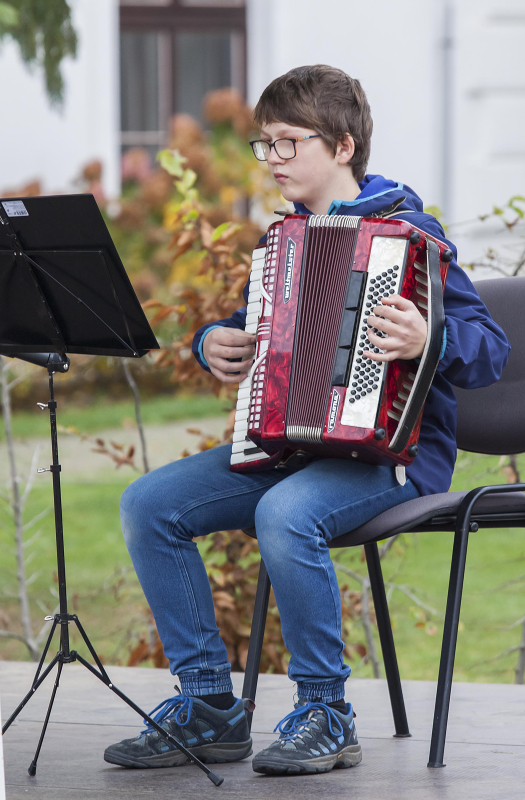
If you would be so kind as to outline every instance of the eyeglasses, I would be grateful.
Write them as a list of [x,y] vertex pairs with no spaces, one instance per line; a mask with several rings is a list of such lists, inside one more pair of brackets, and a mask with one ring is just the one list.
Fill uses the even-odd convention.
[[297,155],[296,148],[296,143],[298,142],[320,137],[320,135],[308,135],[308,136],[293,138],[285,138],[279,139],[272,143],[264,140],[258,140],[250,142],[255,157],[260,161],[267,161],[270,155],[271,149],[273,146],[278,157],[284,160],[288,160],[292,159]]

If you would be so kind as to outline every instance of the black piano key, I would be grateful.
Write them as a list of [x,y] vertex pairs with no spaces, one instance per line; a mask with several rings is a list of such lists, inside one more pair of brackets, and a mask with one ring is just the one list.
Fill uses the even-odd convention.
[[349,349],[343,348],[339,348],[337,352],[331,378],[331,385],[336,386],[342,386],[346,385],[346,375],[350,357],[350,353]]
[[362,291],[365,283],[366,273],[355,271],[351,271],[347,291],[345,303],[345,308],[350,309],[358,309],[360,306],[360,300]]
[[360,322],[356,311],[352,310],[345,310],[343,313],[343,318],[340,331],[338,345],[340,347],[351,347],[353,341],[355,326]]

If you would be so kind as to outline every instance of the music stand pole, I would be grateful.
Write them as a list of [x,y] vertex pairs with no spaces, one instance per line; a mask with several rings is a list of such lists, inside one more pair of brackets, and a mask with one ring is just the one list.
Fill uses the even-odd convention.
[[[52,692],[35,755],[28,769],[29,776],[36,775],[37,763],[60,681],[63,665],[77,660],[135,711],[164,738],[182,752],[203,771],[216,786],[223,784],[223,779],[211,770],[195,756],[180,742],[157,723],[127,696],[113,684],[77,616],[68,612],[66,584],[66,571],[64,545],[60,473],[56,414],[57,404],[55,400],[53,376],[56,372],[66,372],[69,368],[69,358],[53,353],[47,366],[49,378],[49,400],[47,404],[38,403],[39,408],[49,410],[50,416],[52,463],[48,469],[37,469],[39,473],[52,472],[56,542],[59,600],[59,613],[45,618],[53,623],[41,656],[30,690],[1,729],[4,734],[51,671],[57,665],[57,672]],[[70,650],[69,627],[71,623],[75,624],[95,663],[97,669],[85,659],[75,650]],[[60,648],[49,664],[42,670],[57,626],[60,626]]]

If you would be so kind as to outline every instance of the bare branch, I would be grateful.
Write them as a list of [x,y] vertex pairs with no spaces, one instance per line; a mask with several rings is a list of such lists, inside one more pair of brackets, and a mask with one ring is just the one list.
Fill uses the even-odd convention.
[[370,582],[367,577],[362,584],[361,607],[361,619],[367,644],[368,654],[372,664],[373,674],[375,679],[381,678],[379,661],[377,656],[377,652],[373,635],[370,613]]
[[525,673],[525,617],[523,620],[521,641],[519,647],[519,652],[518,661],[515,672],[515,684],[521,685],[524,683]]
[[30,468],[28,477],[25,488],[23,494],[21,498],[21,502],[22,510],[25,506],[25,504],[33,486],[34,481],[37,473],[37,463],[41,449],[41,445],[37,445],[34,450]]
[[149,466],[147,454],[146,438],[142,419],[140,395],[139,390],[131,372],[128,362],[128,359],[122,359],[125,376],[134,396],[135,410],[135,415],[141,443],[143,465],[145,474],[149,472]]
[[27,648],[30,654],[33,661],[38,661],[38,652],[35,647],[33,641],[28,641],[25,636],[8,631],[4,630],[0,630],[0,637],[5,638],[9,638],[17,640],[23,643]]
[[397,541],[401,534],[396,534],[396,535],[387,540],[383,546],[379,550],[379,558],[382,559],[386,556],[392,547],[395,542]]
[[30,520],[29,522],[24,525],[24,531],[27,531],[43,518],[48,515],[52,508],[53,507],[49,506]]
[[384,584],[393,590],[399,590],[412,600],[419,607],[431,614],[444,618],[445,615],[441,612],[425,603],[416,596],[412,590],[403,585],[390,582],[386,582]]
[[39,656],[33,636],[24,562],[24,544],[23,540],[24,530],[22,513],[23,509],[22,499],[20,493],[20,480],[16,462],[12,429],[12,415],[10,394],[7,379],[7,365],[4,357],[0,356],[0,377],[2,410],[10,471],[12,496],[11,505],[14,519],[17,571],[19,598],[21,613],[21,620],[25,638],[25,642],[31,653],[32,660],[38,660]]

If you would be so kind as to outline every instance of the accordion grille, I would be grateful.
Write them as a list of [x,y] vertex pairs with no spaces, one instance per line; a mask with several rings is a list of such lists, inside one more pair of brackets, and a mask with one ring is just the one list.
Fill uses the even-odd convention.
[[291,441],[321,442],[327,403],[330,391],[332,370],[344,305],[346,290],[360,218],[347,216],[325,217],[309,217],[308,231],[301,277],[301,287],[289,396],[286,431],[287,438]]

